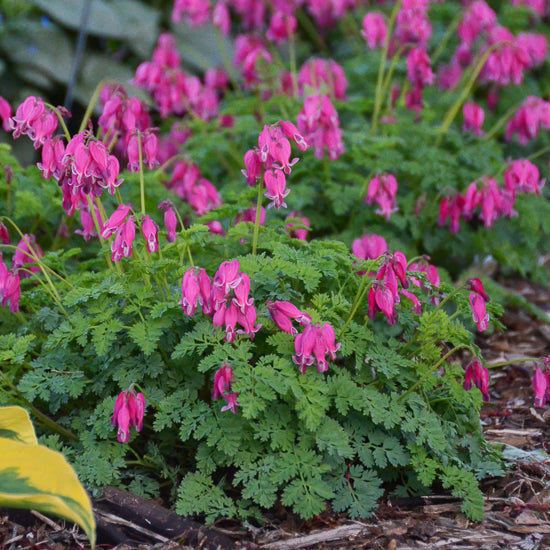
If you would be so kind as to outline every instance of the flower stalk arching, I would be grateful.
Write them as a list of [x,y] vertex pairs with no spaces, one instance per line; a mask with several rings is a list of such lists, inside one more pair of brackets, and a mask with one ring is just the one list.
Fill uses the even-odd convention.
[[508,40],[502,40],[492,45],[481,55],[471,72],[470,76],[457,100],[455,102],[449,109],[445,115],[443,123],[437,131],[439,135],[435,143],[435,147],[438,147],[441,143],[442,139],[449,129],[454,119],[470,93],[475,83],[489,56],[500,47],[506,45],[512,45]]
[[431,375],[453,354],[461,349],[469,349],[474,356],[475,354],[469,344],[460,344],[448,352],[438,361],[414,384],[404,393],[398,398],[398,402],[401,402],[409,395],[419,386]]
[[69,131],[61,114],[58,108],[51,104],[45,102],[44,105],[49,108],[55,113],[62,128],[65,136],[68,142],[71,140],[71,136]]

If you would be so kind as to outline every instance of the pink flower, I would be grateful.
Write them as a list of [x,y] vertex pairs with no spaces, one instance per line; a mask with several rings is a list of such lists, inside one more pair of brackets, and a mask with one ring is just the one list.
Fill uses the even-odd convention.
[[450,224],[449,229],[452,233],[456,233],[459,229],[459,221],[462,214],[465,203],[464,197],[460,193],[456,193],[452,196],[442,198],[440,205],[440,212],[438,220],[438,225],[442,226],[445,225],[446,219],[450,217]]
[[536,407],[544,407],[546,403],[546,400],[550,398],[550,372],[546,371],[543,372],[540,368],[536,368],[535,374],[533,380],[533,384],[535,396],[534,402]]
[[369,48],[372,50],[383,46],[387,35],[387,26],[384,18],[382,14],[378,12],[369,12],[363,18],[361,34],[366,41]]
[[117,440],[121,443],[128,443],[130,436],[130,426],[134,426],[139,433],[142,429],[145,407],[145,399],[142,393],[135,394],[134,390],[132,389],[120,393],[115,403],[113,414],[111,422],[114,427],[118,426]]
[[301,216],[297,216],[293,210],[286,218],[287,221],[291,218],[295,218],[302,222],[307,228],[292,230],[298,224],[292,223],[287,223],[285,226],[285,231],[293,237],[302,241],[306,241],[310,226],[310,223],[308,218]]
[[333,60],[325,60],[317,58],[305,63],[300,70],[298,77],[298,84],[301,90],[308,88],[312,91],[320,92],[324,87],[334,99],[345,100],[346,96],[347,82],[343,68]]
[[369,205],[375,202],[381,207],[374,212],[376,213],[385,216],[388,221],[393,213],[399,210],[395,205],[395,200],[398,186],[396,178],[391,174],[382,174],[380,175],[376,175],[369,183],[368,190],[365,201]]
[[[41,271],[37,264],[36,258],[41,259],[44,255],[44,254],[41,248],[36,242],[35,236],[31,234],[24,234],[24,235],[17,245],[17,249],[14,254],[12,260],[12,271],[16,274],[22,267],[33,273],[37,273]],[[30,277],[30,273],[22,272],[21,277],[24,278]]]
[[224,363],[215,374],[214,381],[214,387],[212,391],[212,399],[216,400],[222,397],[228,401],[226,405],[222,407],[221,411],[231,410],[234,413],[236,413],[238,404],[237,399],[239,394],[231,391],[231,383],[233,375],[233,371],[228,363]]
[[526,159],[520,159],[513,162],[509,169],[506,172],[504,178],[507,189],[514,195],[519,192],[530,193],[534,193],[540,196],[541,190],[546,180],[540,180],[540,173],[538,167]]
[[107,239],[117,231],[118,229],[125,221],[132,206],[128,205],[120,204],[111,216],[105,223],[101,232],[101,236],[103,239]]
[[301,324],[306,325],[310,323],[311,317],[306,313],[301,311],[294,305],[290,302],[286,301],[274,301],[276,302],[267,301],[267,305],[270,315],[273,320],[281,330],[290,334],[296,334],[299,332],[292,326],[292,320],[296,320]]
[[361,238],[355,239],[352,244],[352,252],[357,258],[365,260],[368,259],[376,259],[386,252],[388,248],[386,240],[381,236],[374,234],[368,234]]
[[112,261],[120,261],[122,257],[130,257],[132,252],[132,247],[135,236],[135,228],[134,216],[130,216],[125,223],[119,226],[115,240],[111,243],[112,257],[111,256]]
[[488,392],[489,378],[489,372],[487,368],[483,366],[481,362],[477,359],[476,359],[470,363],[465,370],[463,388],[467,391],[471,389],[473,383],[481,391],[484,401],[488,402],[490,399]]
[[286,186],[286,178],[284,172],[278,168],[274,170],[266,170],[264,174],[265,190],[266,188],[265,196],[272,201],[268,206],[268,208],[275,206],[278,210],[282,207],[287,207],[287,205],[284,201],[285,197],[290,193],[290,190],[285,188]]
[[159,247],[158,236],[158,227],[156,223],[147,215],[146,215],[144,220],[142,224],[142,232],[147,244],[147,250],[152,253],[157,252]]
[[4,263],[0,261],[0,290],[1,306],[7,306],[9,304],[11,313],[19,311],[19,302],[21,293],[20,284],[20,279],[19,275],[9,272],[7,267]]
[[270,24],[266,34],[267,39],[278,45],[285,41],[296,32],[297,24],[296,18],[292,15],[287,15],[280,11],[275,11],[270,20]]
[[477,323],[478,330],[482,332],[488,329],[489,315],[486,311],[486,302],[484,298],[479,294],[472,292],[469,297],[470,303],[472,308],[473,318],[474,322]]
[[485,114],[483,110],[480,106],[473,102],[470,102],[463,105],[463,115],[464,119],[463,130],[465,132],[470,131],[477,135],[482,135],[482,131],[481,128],[483,124]]
[[223,35],[227,36],[230,32],[231,28],[231,24],[230,13],[228,8],[225,2],[220,1],[214,6],[212,14],[212,21],[213,25],[218,27]]
[[[83,228],[82,230],[76,230],[74,234],[79,234],[83,236],[86,242],[93,236],[97,237],[97,235],[94,218],[88,206],[86,206],[80,209],[80,217]],[[100,232],[102,227],[101,224],[101,215],[98,208],[94,206],[96,218],[100,227]]]
[[246,177],[247,184],[251,186],[255,186],[258,180],[261,175],[262,169],[262,161],[257,151],[253,150],[248,150],[244,156],[244,161],[246,169],[242,170],[243,175]]
[[411,49],[407,57],[407,75],[410,82],[415,86],[423,87],[434,83],[434,75],[431,69],[430,60],[424,48],[420,47],[416,47]]
[[208,0],[175,0],[171,18],[174,23],[179,23],[185,15],[192,26],[199,26],[203,25],[207,22],[209,17],[210,5]]
[[164,222],[166,227],[167,233],[167,238],[168,242],[175,242],[177,235],[176,231],[177,229],[177,218],[172,201],[166,200],[160,203],[158,207],[162,210],[164,210]]
[[2,121],[2,125],[3,129],[7,132],[12,131],[10,126],[9,121],[12,115],[12,111],[11,106],[7,100],[0,96],[0,120]]

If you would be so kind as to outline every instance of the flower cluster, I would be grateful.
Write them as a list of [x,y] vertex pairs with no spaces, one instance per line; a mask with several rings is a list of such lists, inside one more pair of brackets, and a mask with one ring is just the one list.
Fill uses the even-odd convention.
[[[420,308],[420,304],[415,295],[405,290],[409,287],[409,282],[407,278],[407,261],[405,255],[399,251],[392,253],[387,251],[381,265],[376,274],[375,280],[369,289],[368,296],[368,315],[372,320],[380,310],[387,318],[390,325],[395,324],[396,316],[396,306],[400,301],[400,293],[406,292],[405,296],[413,301],[413,306],[416,312]],[[401,283],[401,291],[398,284]]]
[[338,63],[331,59],[327,60],[316,58],[303,64],[298,75],[298,84],[301,92],[308,89],[312,92],[325,90],[331,97],[338,100],[346,100],[347,80],[343,68]]
[[[256,310],[253,305],[254,299],[249,297],[250,287],[250,279],[246,273],[239,272],[240,264],[238,260],[222,262],[212,281],[203,268],[192,267],[184,273],[181,286],[182,296],[180,303],[186,315],[193,316],[199,303],[204,314],[213,318],[213,325],[218,326],[225,326],[225,341],[233,342],[237,334],[249,334],[252,338],[262,325],[255,326],[257,315]],[[238,323],[242,328],[235,330]]]
[[216,89],[206,84],[203,85],[198,77],[189,75],[183,71],[180,66],[181,59],[173,36],[165,32],[159,39],[151,61],[142,62],[138,67],[133,81],[135,85],[148,91],[153,97],[162,117],[166,117],[170,114],[181,115],[190,111],[195,115],[205,120],[209,119],[217,115],[219,100]]
[[513,135],[517,133],[519,144],[526,144],[531,140],[537,137],[540,127],[547,130],[550,129],[550,102],[544,100],[536,96],[528,96],[522,105],[508,123],[505,136],[505,140],[511,140]]
[[543,35],[531,33],[522,33],[516,37],[510,30],[498,23],[496,14],[484,0],[475,0],[467,8],[457,30],[461,41],[451,61],[450,65],[444,68],[446,75],[439,81],[442,85],[451,86],[457,81],[465,67],[471,64],[476,56],[488,52],[488,56],[480,74],[481,78],[485,81],[500,86],[507,86],[511,84],[519,84],[523,81],[524,71],[535,67],[544,61],[547,48],[547,40]]
[[175,164],[173,173],[170,182],[165,185],[182,199],[187,201],[192,207],[195,213],[200,216],[222,204],[222,200],[220,194],[212,183],[203,177],[197,165],[181,161]]
[[479,217],[487,227],[491,227],[498,218],[502,216],[511,217],[517,215],[513,207],[519,193],[535,193],[539,195],[545,181],[540,179],[539,169],[527,159],[520,159],[513,162],[504,175],[505,187],[499,186],[494,178],[485,176],[469,185],[465,194],[456,193],[451,196],[443,198],[440,204],[439,225],[443,226],[448,218],[450,219],[450,231],[454,233],[458,231],[460,216],[467,220],[472,219],[477,208],[481,210]]
[[376,214],[383,215],[388,221],[392,214],[398,211],[396,205],[396,195],[398,187],[397,181],[394,175],[390,174],[377,174],[369,183],[367,194],[365,198],[365,202],[370,205],[376,203],[380,208],[375,211]]
[[145,398],[142,393],[137,393],[132,389],[120,392],[115,403],[113,415],[111,421],[112,425],[118,428],[117,438],[120,443],[128,443],[130,436],[130,426],[132,426],[139,432],[142,430],[145,407]]
[[308,147],[308,143],[293,124],[288,121],[280,121],[279,125],[265,126],[259,136],[258,141],[258,147],[245,152],[244,161],[246,169],[242,171],[246,178],[248,185],[255,185],[262,176],[265,186],[265,196],[271,201],[267,208],[274,206],[278,209],[287,206],[283,199],[291,192],[286,187],[286,175],[291,174],[291,167],[300,159],[296,158],[291,160],[291,145],[289,139],[293,140],[302,151]]
[[35,149],[38,149],[51,139],[58,126],[58,119],[56,113],[50,109],[46,107],[42,99],[31,95],[18,107],[14,116],[9,119],[9,127],[13,132],[13,138],[16,139],[21,135],[26,135],[33,141]]
[[342,141],[342,131],[339,126],[340,125],[338,114],[328,95],[324,94],[315,94],[307,96],[304,100],[304,105],[297,118],[297,127],[304,136],[315,147],[315,156],[322,159],[326,147],[329,159],[336,160],[346,150]]

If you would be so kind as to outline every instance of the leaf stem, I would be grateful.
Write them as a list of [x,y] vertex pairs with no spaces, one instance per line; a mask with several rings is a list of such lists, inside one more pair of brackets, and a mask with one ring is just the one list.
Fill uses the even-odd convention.
[[264,178],[262,177],[258,185],[258,193],[256,209],[256,215],[255,220],[253,237],[252,254],[254,256],[256,255],[258,242],[260,221],[261,215],[261,210],[263,194],[264,184]]

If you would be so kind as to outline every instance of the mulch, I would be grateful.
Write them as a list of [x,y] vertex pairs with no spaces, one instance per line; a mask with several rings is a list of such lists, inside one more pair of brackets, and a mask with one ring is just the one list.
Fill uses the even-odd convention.
[[[220,521],[210,528],[182,517],[154,502],[145,500],[115,488],[107,488],[102,498],[94,501],[98,530],[98,548],[173,550],[177,549],[226,550],[244,548],[252,550],[349,549],[368,548],[390,550],[435,549],[460,550],[541,550],[550,549],[550,434],[550,409],[536,409],[533,405],[532,377],[535,369],[531,363],[516,363],[491,372],[490,403],[482,409],[481,420],[487,440],[504,444],[511,468],[504,477],[484,480],[482,487],[485,497],[485,516],[482,522],[472,523],[460,512],[460,502],[443,492],[428,497],[384,501],[374,516],[365,521],[354,521],[328,512],[312,521],[303,522],[279,509],[266,516],[266,524],[260,528],[227,520]],[[87,539],[75,527],[34,512],[0,509],[0,550],[89,549]],[[479,343],[489,364],[531,356],[540,357],[550,354],[550,326],[523,311],[506,311],[503,322],[509,328],[504,332],[481,337]],[[526,281],[506,281],[506,286],[550,314],[550,291]]]

